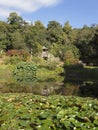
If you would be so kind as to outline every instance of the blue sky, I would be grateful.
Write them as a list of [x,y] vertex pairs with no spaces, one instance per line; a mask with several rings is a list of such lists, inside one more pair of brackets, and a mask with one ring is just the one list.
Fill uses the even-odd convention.
[[70,25],[74,28],[74,27],[79,28],[83,27],[83,25],[87,25],[90,26],[95,23],[98,24],[98,0],[0,0],[0,20],[5,20],[8,16],[10,12],[16,12],[21,16],[22,16],[24,20],[31,22],[38,20],[40,20],[45,26],[49,23],[47,22],[54,20],[58,22],[63,25],[67,21],[69,21]]

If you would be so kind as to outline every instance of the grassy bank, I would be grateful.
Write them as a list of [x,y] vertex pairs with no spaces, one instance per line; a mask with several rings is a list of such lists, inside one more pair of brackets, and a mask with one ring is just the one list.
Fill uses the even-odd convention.
[[97,99],[87,98],[74,97],[68,96],[69,97],[61,96],[51,96],[47,97],[34,95],[30,94],[1,94],[0,97],[0,129],[5,130],[21,130],[19,129],[26,130],[67,130],[84,130],[91,129],[98,130],[98,101]]
[[[0,67],[0,92],[6,93],[7,92],[30,92],[34,90],[32,90],[31,90],[30,86],[34,86],[38,86],[36,82],[40,83],[38,82],[43,83],[41,82],[45,83],[43,87],[48,86],[49,82],[54,82],[56,83],[61,82],[63,81],[63,77],[59,76],[59,72],[60,74],[63,70],[62,67],[56,67],[52,69],[48,69],[48,67],[51,67],[47,65],[47,67],[38,67],[38,68],[36,75],[37,78],[36,81],[37,82],[29,81],[26,80],[24,84],[23,82],[21,83],[20,81],[20,83],[15,80],[15,77],[14,79],[12,75],[13,67],[14,69],[15,65],[7,65],[1,64]],[[42,89],[42,86],[41,85],[43,84],[39,84]],[[47,81],[47,85],[45,85],[46,83]],[[36,87],[32,88],[34,89]]]
[[12,66],[11,65],[7,65],[1,64],[0,67],[0,83],[3,83],[10,79],[11,79],[11,74]]
[[[58,75],[59,73],[63,72],[63,71],[62,67],[55,67],[55,69],[54,70],[50,70],[46,68],[42,67],[44,68],[38,68],[37,73],[37,79],[40,81],[54,80],[57,81],[62,77]],[[6,82],[6,81],[11,79],[12,77],[12,73],[14,66],[12,65],[6,65],[2,64],[1,66],[0,64],[0,83],[2,83]]]

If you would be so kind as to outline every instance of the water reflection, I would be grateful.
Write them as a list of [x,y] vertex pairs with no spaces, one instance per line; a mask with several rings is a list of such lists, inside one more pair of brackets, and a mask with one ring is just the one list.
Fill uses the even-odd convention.
[[84,82],[79,88],[79,95],[85,97],[89,96],[88,97],[90,96],[91,97],[97,97],[98,99],[98,82]]
[[60,92],[58,90],[62,88],[62,83],[59,83],[52,81],[53,82],[49,81],[47,82],[35,82],[31,84],[32,83],[28,84],[30,83],[26,84],[22,84],[17,82],[7,82],[5,83],[0,85],[0,92],[5,93],[9,93],[7,92],[12,93],[23,93],[21,92],[26,93],[30,93],[34,94],[47,96],[50,95],[60,94]]
[[62,95],[66,95],[64,96],[73,95],[78,95],[79,89],[80,84],[76,82],[70,82],[66,81],[63,85],[61,89],[60,88],[61,94]]
[[9,93],[7,92],[14,93],[30,93],[34,94],[47,96],[50,95],[65,95],[65,96],[69,95],[73,95],[85,97],[93,97],[98,98],[98,81],[94,82],[88,81],[64,81],[64,83],[60,82],[51,81],[43,82],[36,82],[32,84],[26,83],[28,84],[22,84],[15,82],[10,81],[12,82],[7,82],[3,84],[0,84],[0,92],[5,93]]

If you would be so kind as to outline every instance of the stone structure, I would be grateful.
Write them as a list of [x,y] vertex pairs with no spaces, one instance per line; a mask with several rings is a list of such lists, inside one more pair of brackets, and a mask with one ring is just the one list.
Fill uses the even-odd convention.
[[42,50],[43,48],[42,53],[42,58],[46,60],[48,60],[49,56],[48,51],[48,47],[47,49],[44,45],[43,47]]
[[48,47],[47,49],[44,45],[42,49],[42,53],[41,57],[45,60],[54,61],[58,62],[56,61],[60,61],[61,60],[57,57],[56,57],[52,54],[48,52]]

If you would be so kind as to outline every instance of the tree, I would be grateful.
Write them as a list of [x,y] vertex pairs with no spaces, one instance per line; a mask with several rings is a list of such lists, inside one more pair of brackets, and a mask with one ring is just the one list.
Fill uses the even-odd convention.
[[62,26],[60,25],[61,24],[55,21],[51,21],[48,23],[47,30],[47,40],[49,44],[49,47],[52,54],[57,57],[61,58],[61,56],[62,48],[63,48],[66,43],[67,45],[67,36],[63,31]]
[[79,50],[75,45],[71,44],[69,44],[65,45],[62,49],[61,55],[61,59],[66,63],[73,64],[71,63],[76,63],[79,59],[80,56],[79,51]]
[[70,36],[72,31],[72,28],[70,24],[69,25],[69,21],[68,21],[64,24],[63,31],[69,36]]
[[12,48],[9,49],[25,49],[26,47],[26,45],[24,39],[24,35],[22,35],[20,31],[16,30],[15,32],[11,33],[10,37],[11,45]]
[[42,23],[40,22],[42,21],[36,21],[35,24],[32,29],[33,41],[37,42],[38,43],[43,46],[45,46],[46,42],[47,42],[46,39],[46,29]]
[[24,22],[21,16],[20,17],[17,13],[13,12],[11,13],[10,13],[8,18],[7,19],[7,23],[12,26],[10,26],[10,31],[13,32],[17,29],[21,29],[22,26],[23,28]]
[[26,28],[24,30],[25,41],[27,46],[28,47],[30,52],[32,51],[33,56],[34,55],[38,55],[42,49],[42,46],[46,44],[46,29],[43,24],[39,21],[36,21],[34,25],[33,24],[26,26]]
[[53,44],[51,43],[63,44],[65,40],[65,36],[66,37],[63,32],[62,27],[63,26],[59,25],[61,24],[55,21],[51,21],[48,23],[47,30],[47,39],[51,46]]
[[77,32],[77,37],[75,43],[76,47],[79,49],[80,53],[80,58],[83,62],[87,63],[91,61],[88,61],[92,54],[92,45],[90,44],[94,36],[94,32],[95,30],[89,27],[83,27],[82,29],[78,29]]
[[73,43],[75,39],[75,32],[72,28],[72,27],[69,22],[68,20],[64,25],[63,28],[64,33],[67,35],[67,43]]
[[1,50],[6,50],[10,43],[9,44],[8,35],[8,27],[7,23],[6,23],[2,21],[0,21],[0,50],[3,51]]
[[89,60],[90,58],[91,63],[95,64],[93,65],[98,65],[98,30],[97,28],[94,34],[94,37],[92,39],[90,43],[91,49],[91,54]]

